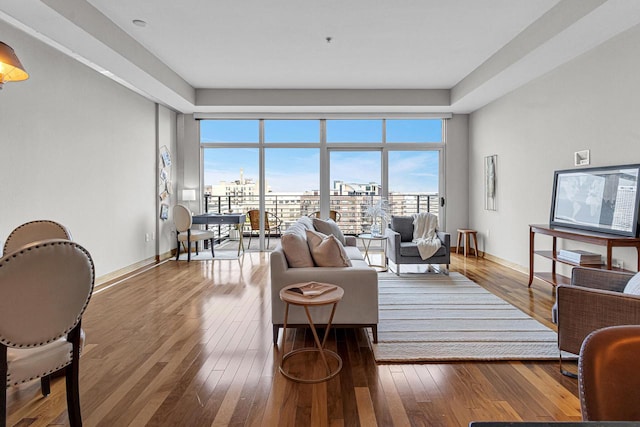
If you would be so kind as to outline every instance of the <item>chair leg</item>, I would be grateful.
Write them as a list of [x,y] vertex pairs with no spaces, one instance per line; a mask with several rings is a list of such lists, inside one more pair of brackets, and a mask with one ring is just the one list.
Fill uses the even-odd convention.
[[80,344],[80,323],[68,334],[68,340],[73,344],[72,357],[72,363],[66,367],[66,394],[69,422],[71,427],[82,427],[82,422],[79,392],[79,366],[80,352],[79,348]]
[[400,274],[400,264],[397,264],[396,262],[396,275],[399,276]]
[[191,241],[189,240],[187,244],[188,262],[190,262],[191,256]]
[[377,325],[373,325],[371,326],[373,338],[374,343],[378,343],[378,334]]
[[177,261],[179,260],[180,250],[180,242],[177,238],[176,258],[176,262]]
[[50,394],[50,377],[48,374],[47,376],[41,377],[41,391],[42,395],[46,397]]
[[251,249],[250,248],[252,237],[252,232],[250,232],[249,235],[249,241],[247,247],[247,249]]
[[210,242],[212,257],[215,257],[214,250],[214,242],[213,237],[211,240],[210,238]]
[[273,325],[273,344],[277,346],[279,331],[280,326],[276,325]]
[[71,364],[67,366],[66,377],[66,388],[69,422],[72,427],[82,426],[80,403],[79,396],[79,360],[74,359]]

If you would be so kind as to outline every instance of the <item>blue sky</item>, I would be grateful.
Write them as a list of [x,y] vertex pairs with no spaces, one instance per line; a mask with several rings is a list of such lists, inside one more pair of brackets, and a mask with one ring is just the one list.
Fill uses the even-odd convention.
[[[265,158],[267,182],[274,192],[300,192],[319,189],[319,148],[268,148],[268,142],[293,143],[319,142],[319,120],[265,120],[265,139],[266,143]],[[391,192],[417,193],[438,192],[438,151],[389,151],[389,186]],[[207,148],[204,157],[204,180],[206,185],[238,179],[242,168],[246,178],[258,178],[258,148]],[[332,151],[330,159],[331,168],[330,173],[331,179],[354,183],[380,182],[381,156],[380,151]],[[202,121],[201,136],[202,142],[258,142],[259,124],[257,120],[224,120],[220,121]],[[382,142],[382,120],[327,120],[327,142]],[[441,139],[441,123],[431,120],[387,120],[387,142],[433,141]]]

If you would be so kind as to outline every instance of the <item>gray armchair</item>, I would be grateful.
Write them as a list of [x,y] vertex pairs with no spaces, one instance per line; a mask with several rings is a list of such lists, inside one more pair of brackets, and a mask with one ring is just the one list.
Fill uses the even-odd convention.
[[[624,287],[635,273],[590,268],[576,267],[572,269],[571,284],[558,286],[556,290],[556,304],[553,308],[552,319],[558,326],[558,344],[559,350],[578,355],[584,340],[591,332],[605,327],[623,325],[640,325],[640,295],[632,295],[623,293]],[[574,377],[576,375],[562,369],[562,356],[560,362],[560,369],[563,374]]]
[[449,272],[450,256],[450,234],[441,231],[437,231],[437,235],[441,242],[441,246],[433,256],[425,260],[422,259],[418,250],[417,244],[413,242],[413,217],[409,216],[392,216],[389,226],[384,233],[387,238],[386,258],[396,264],[396,274],[400,275],[400,264],[435,264],[446,265],[444,272],[447,276]]

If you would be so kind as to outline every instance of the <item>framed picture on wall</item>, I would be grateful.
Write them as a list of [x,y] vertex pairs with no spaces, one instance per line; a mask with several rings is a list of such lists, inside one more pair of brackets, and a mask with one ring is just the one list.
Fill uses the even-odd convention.
[[161,204],[160,211],[160,219],[163,220],[167,220],[168,218],[169,206],[166,204]]

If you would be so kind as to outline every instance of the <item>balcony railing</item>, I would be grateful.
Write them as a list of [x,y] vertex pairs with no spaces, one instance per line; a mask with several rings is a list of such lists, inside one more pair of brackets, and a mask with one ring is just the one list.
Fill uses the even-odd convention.
[[[367,208],[380,200],[380,196],[362,195],[331,195],[330,200],[330,209],[340,212],[340,218],[338,224],[345,235],[355,235],[370,231],[371,224],[371,218],[366,215]],[[319,205],[319,196],[306,194],[280,194],[274,195],[268,194],[265,198],[265,210],[274,214],[281,220],[281,228],[283,232],[301,216],[308,215],[320,210]],[[439,194],[408,194],[392,193],[388,198],[391,215],[409,215],[420,212],[430,212],[438,214],[440,203]],[[205,212],[212,212],[221,213],[231,211],[245,213],[252,209],[259,209],[259,199],[257,195],[242,195],[216,196],[205,194]],[[218,233],[218,238],[222,239],[229,236],[230,230],[229,226],[216,226],[214,230]],[[250,228],[248,222],[243,230],[245,234],[249,232]]]

